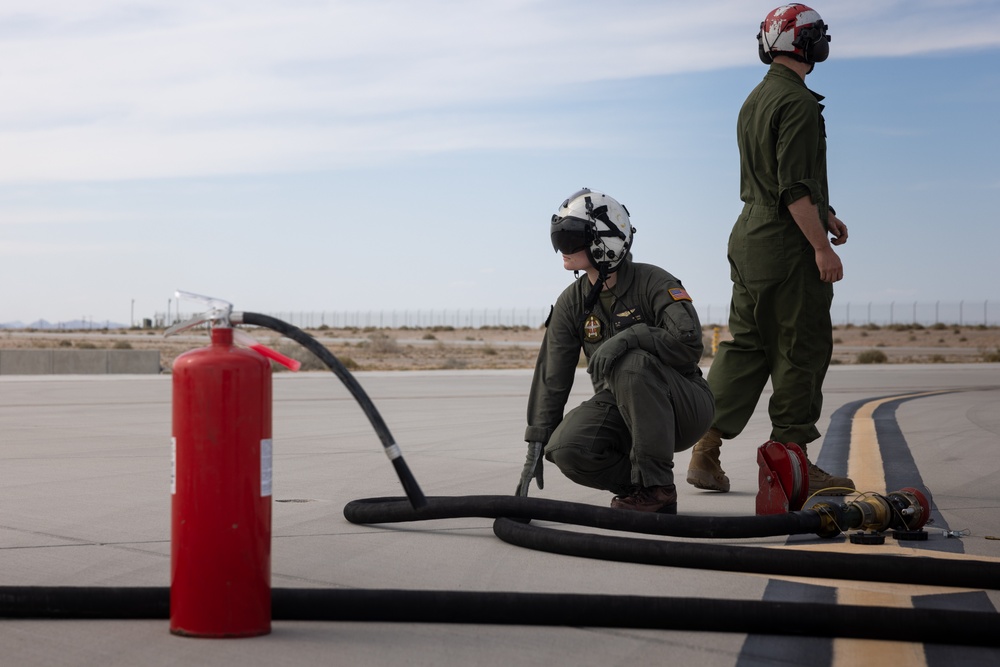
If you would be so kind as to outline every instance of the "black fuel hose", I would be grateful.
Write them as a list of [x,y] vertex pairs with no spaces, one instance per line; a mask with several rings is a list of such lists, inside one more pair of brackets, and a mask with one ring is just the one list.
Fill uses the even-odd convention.
[[402,497],[360,499],[349,502],[344,508],[344,517],[354,524],[395,523],[466,517],[537,519],[611,530],[689,538],[749,538],[814,533],[819,529],[821,520],[818,513],[809,511],[780,514],[737,517],[722,517],[662,514],[627,511],[578,503],[547,499],[516,496],[487,495],[483,496],[431,496],[426,506],[414,511]]
[[494,532],[501,540],[518,546],[560,554],[597,559],[676,567],[802,577],[980,589],[1000,590],[1000,564],[988,561],[970,560],[949,560],[945,566],[940,559],[930,557],[856,554],[814,551],[806,553],[794,550],[732,545],[705,544],[596,535],[539,527],[501,517],[494,522]]
[[350,392],[364,412],[382,443],[411,504],[415,508],[423,506],[427,500],[406,463],[396,442],[376,407],[362,387],[348,370],[328,349],[307,333],[291,324],[267,315],[249,312],[233,312],[230,317],[232,323],[253,325],[268,328],[299,343],[319,358],[341,381]]
[[[831,604],[652,596],[461,591],[304,589],[272,589],[272,619],[278,621],[309,621],[523,625],[679,630],[796,636],[834,637],[977,646],[1000,646],[1000,614],[938,609],[897,608]],[[169,589],[148,587],[6,587],[0,587],[0,618],[91,619],[169,619]]]
[[807,556],[798,551],[735,545],[722,545],[630,538],[566,531],[526,524],[523,519],[538,519],[611,530],[691,538],[730,539],[813,533],[821,520],[813,509],[771,516],[717,517],[650,514],[544,499],[509,496],[468,496],[464,497],[429,497],[427,506],[414,511],[403,498],[375,498],[350,501],[344,508],[344,518],[355,524],[377,524],[463,517],[495,518],[494,533],[504,542],[537,550],[588,558],[696,569],[911,584],[1000,590],[1000,563],[974,560],[949,560],[946,568],[938,558],[811,552]]

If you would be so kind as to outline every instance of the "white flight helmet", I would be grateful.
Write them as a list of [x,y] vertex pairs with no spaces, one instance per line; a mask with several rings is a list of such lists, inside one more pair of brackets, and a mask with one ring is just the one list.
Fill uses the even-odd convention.
[[759,57],[764,64],[771,64],[774,55],[785,55],[810,65],[825,61],[829,54],[830,37],[827,33],[828,27],[817,12],[804,4],[795,3],[781,6],[771,11],[760,24],[760,31],[757,36]]
[[617,270],[631,248],[634,229],[631,225],[628,210],[611,196],[584,188],[566,199],[551,219],[551,240],[555,251],[570,254],[586,249],[590,263],[605,275]]

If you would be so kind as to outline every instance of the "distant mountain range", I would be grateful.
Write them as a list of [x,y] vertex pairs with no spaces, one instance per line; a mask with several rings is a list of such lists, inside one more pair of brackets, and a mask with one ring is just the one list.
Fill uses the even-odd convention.
[[18,321],[4,323],[0,323],[0,329],[23,329],[46,330],[69,330],[92,329],[96,330],[109,329],[123,329],[128,328],[128,325],[115,322],[99,321],[101,322],[77,320],[53,323],[45,320],[39,320],[29,324]]

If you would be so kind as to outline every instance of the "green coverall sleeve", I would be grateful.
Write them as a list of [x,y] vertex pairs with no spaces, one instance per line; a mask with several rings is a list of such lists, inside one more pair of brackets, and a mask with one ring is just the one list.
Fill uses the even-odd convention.
[[794,98],[777,108],[771,125],[776,131],[776,145],[777,173],[780,202],[785,206],[807,195],[814,204],[824,203],[821,185],[815,170],[820,152],[824,152],[825,140],[821,108],[813,99]]
[[553,311],[552,317],[546,329],[537,359],[529,396],[527,411],[527,428],[525,434],[525,441],[547,443],[554,430],[562,420],[564,409],[571,391],[580,354],[581,344],[573,318],[573,311],[560,299]]
[[650,326],[644,323],[634,325],[622,333],[635,336],[635,344],[629,347],[637,347],[653,354],[665,364],[678,368],[687,368],[698,363],[703,355],[703,344],[699,319],[696,311],[689,299],[675,300],[669,293],[669,284],[661,282],[646,292],[652,295],[651,305],[655,320],[655,326]]

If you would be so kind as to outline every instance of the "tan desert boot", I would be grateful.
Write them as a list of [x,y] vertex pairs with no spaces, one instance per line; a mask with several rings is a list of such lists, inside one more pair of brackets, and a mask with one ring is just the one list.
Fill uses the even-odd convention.
[[687,475],[687,482],[699,489],[711,490],[726,492],[730,491],[730,481],[721,467],[720,458],[720,448],[722,443],[721,432],[713,427],[694,445]]
[[809,480],[809,496],[816,494],[827,496],[843,496],[853,492],[855,488],[854,481],[847,477],[831,475],[808,460],[807,447],[800,444],[801,449],[807,454],[807,464]]

